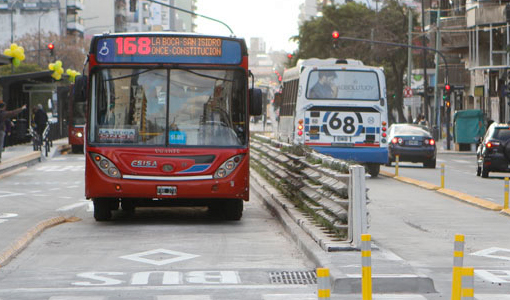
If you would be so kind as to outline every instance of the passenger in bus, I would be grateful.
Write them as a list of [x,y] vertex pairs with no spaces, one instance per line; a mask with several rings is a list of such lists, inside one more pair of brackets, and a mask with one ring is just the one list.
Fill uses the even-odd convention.
[[323,98],[327,99],[330,98],[335,98],[337,93],[337,88],[334,86],[333,81],[336,77],[335,72],[329,71],[318,71],[318,80],[316,84],[311,88],[309,95],[310,98]]

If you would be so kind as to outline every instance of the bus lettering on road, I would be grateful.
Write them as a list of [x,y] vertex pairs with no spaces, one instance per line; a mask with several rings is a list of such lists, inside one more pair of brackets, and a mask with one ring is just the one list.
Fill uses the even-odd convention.
[[241,280],[237,271],[218,271],[211,270],[207,271],[192,271],[188,272],[168,271],[149,271],[137,272],[132,274],[123,272],[86,272],[77,274],[77,277],[85,280],[73,282],[72,285],[77,286],[109,286],[126,284],[131,285],[171,285],[194,284],[240,284]]

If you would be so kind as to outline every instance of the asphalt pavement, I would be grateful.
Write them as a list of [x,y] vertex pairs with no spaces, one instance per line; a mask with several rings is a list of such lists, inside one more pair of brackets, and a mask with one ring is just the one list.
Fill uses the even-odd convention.
[[[347,294],[360,293],[359,259],[359,251],[348,251],[332,253],[324,252],[289,216],[285,210],[271,203],[270,198],[279,193],[260,178],[253,179],[258,176],[252,175],[253,189],[264,199],[266,204],[281,221],[283,225],[300,247],[317,265],[331,268],[332,288],[333,293]],[[420,294],[435,293],[434,285],[431,279],[416,271],[404,261],[386,249],[373,244],[374,248],[372,260],[376,272],[382,275],[379,277],[375,276],[373,285],[374,293],[403,293]],[[47,157],[39,151],[34,151],[30,143],[8,147],[4,151],[0,165],[0,181],[8,176],[21,172],[29,172],[31,166],[57,157],[66,151],[70,151],[70,147],[67,143],[67,138],[54,141],[50,152]],[[65,222],[74,221],[68,216],[53,216],[27,223],[17,230],[10,230],[3,232],[0,241],[0,267],[6,264],[39,234],[47,228]],[[382,171],[380,175],[388,177],[451,197],[491,210],[500,210],[502,214],[510,215],[510,210],[499,207],[491,207],[481,199],[456,191],[441,188],[429,183],[399,176]],[[441,147],[438,151],[442,153],[455,153],[475,156],[475,152],[458,152],[450,150],[445,150]],[[0,220],[10,217],[0,210]],[[417,297],[408,299],[425,299]]]

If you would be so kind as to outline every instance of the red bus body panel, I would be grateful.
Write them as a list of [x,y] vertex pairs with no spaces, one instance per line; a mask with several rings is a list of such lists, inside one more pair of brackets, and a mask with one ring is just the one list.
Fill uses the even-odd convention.
[[[69,125],[68,128],[68,143],[71,145],[83,145],[84,143],[84,125],[79,126],[75,126]],[[81,137],[76,136],[80,133],[81,133]]]
[[[87,198],[141,198],[145,199],[162,198],[191,199],[242,199],[248,202],[249,186],[249,158],[247,149],[216,149],[212,148],[204,149],[190,149],[148,148],[102,147],[87,147],[86,161],[85,192]],[[119,169],[122,175],[147,176],[141,179],[112,178],[103,173],[92,159],[89,153],[96,153],[105,156]],[[190,178],[197,176],[213,176],[219,166],[229,158],[239,154],[245,154],[241,162],[233,172],[224,178],[220,179],[215,178],[195,180]],[[214,155],[215,159],[207,169],[202,172],[198,172],[182,174],[185,169],[190,167],[193,162],[192,156]],[[157,186],[172,186],[177,187],[177,196],[162,196],[157,194]],[[144,165],[140,162],[150,161],[150,165],[155,167],[137,167],[136,165]],[[171,165],[173,171],[164,171],[162,166]],[[179,176],[188,178],[179,181]],[[162,180],[166,175],[170,180]],[[158,179],[151,180],[150,176]],[[168,153],[178,151],[179,153]]]

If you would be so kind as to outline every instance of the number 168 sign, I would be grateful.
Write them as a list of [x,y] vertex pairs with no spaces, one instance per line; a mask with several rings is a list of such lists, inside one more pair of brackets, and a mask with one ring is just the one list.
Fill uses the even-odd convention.
[[326,115],[326,126],[331,136],[344,135],[354,135],[356,132],[356,130],[360,124],[358,120],[358,116],[354,113],[350,112],[328,112]]

